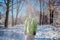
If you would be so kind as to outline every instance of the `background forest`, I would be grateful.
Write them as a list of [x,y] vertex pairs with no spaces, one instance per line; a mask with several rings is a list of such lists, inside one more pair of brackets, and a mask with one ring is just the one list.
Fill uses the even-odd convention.
[[[56,20],[54,18],[56,18],[55,16],[57,16],[57,15],[55,15],[56,14],[59,12],[57,10],[60,10],[58,9],[59,8],[59,4],[60,3],[59,0],[0,0],[0,25],[4,25],[6,27],[9,25],[9,26],[13,26],[18,24],[24,24],[25,19],[29,16],[31,13],[34,18],[36,18],[38,22],[38,24],[53,24],[53,20]],[[55,16],[54,15],[55,15]],[[56,22],[55,23],[56,23]]]

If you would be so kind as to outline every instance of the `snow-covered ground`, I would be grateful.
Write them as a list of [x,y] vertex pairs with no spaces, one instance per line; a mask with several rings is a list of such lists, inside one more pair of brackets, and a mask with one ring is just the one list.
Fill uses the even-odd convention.
[[49,25],[40,25],[42,26],[38,26],[36,36],[34,37],[41,38],[60,38],[60,28],[57,28],[53,26]]
[[[57,40],[60,40],[60,39],[57,38],[60,38],[60,28],[57,28],[53,26],[49,25],[43,25],[39,26],[39,24],[36,32],[35,40],[52,40],[53,38]],[[24,25],[17,25],[13,27],[9,27],[5,29],[1,28],[0,29],[0,40],[24,40]],[[45,39],[46,38],[48,39]]]

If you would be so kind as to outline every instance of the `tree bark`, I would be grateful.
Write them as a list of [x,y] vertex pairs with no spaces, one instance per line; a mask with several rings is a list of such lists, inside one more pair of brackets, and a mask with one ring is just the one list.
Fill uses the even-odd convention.
[[15,22],[15,26],[17,23],[18,15],[19,5],[18,0],[17,1],[17,9],[15,10],[17,10]]
[[6,10],[6,14],[5,23],[5,27],[8,27],[8,21],[9,9],[9,4],[10,0],[7,0],[6,7],[7,7]]
[[12,26],[14,26],[14,22],[13,11],[13,0],[12,1]]
[[40,15],[39,24],[41,25],[42,22],[41,21],[42,14],[41,16],[42,12],[41,11],[41,0],[39,0],[40,4]]
[[[53,22],[53,15],[54,11],[53,9],[52,11],[51,6],[52,5],[55,3],[54,0],[52,1],[53,3],[51,5],[51,2],[50,0],[49,0],[49,4],[50,10],[49,8],[50,14],[50,24],[54,23]],[[54,9],[54,5],[53,8]]]
[[[15,25],[17,24],[17,21],[19,13],[21,10],[24,3],[23,2],[21,7],[20,7],[22,0],[17,0],[17,7],[16,12],[17,10],[16,14]],[[20,1],[20,2],[19,3],[19,1]],[[19,8],[20,8],[20,9],[19,10]]]

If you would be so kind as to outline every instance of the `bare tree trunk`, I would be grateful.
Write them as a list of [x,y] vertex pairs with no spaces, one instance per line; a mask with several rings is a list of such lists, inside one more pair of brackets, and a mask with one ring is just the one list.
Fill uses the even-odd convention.
[[[49,0],[49,4],[50,10],[49,9],[50,13],[50,24],[54,23],[53,22],[53,16],[54,10],[52,10],[51,7],[52,4],[53,5],[54,3],[54,0],[52,0],[53,3],[51,4],[51,2],[50,0]],[[52,8],[54,9],[54,7]]]
[[14,22],[13,11],[13,1],[15,0],[12,0],[12,26],[14,26]]
[[42,21],[41,23],[41,16],[42,18],[41,12],[42,14],[41,9],[41,0],[39,0],[40,4],[40,16],[39,23],[41,26]]
[[[21,7],[20,7],[22,0],[17,0],[17,9],[15,10],[17,10],[15,22],[15,26],[17,23],[18,15],[21,10],[24,3],[23,2]],[[20,8],[20,9],[19,10],[19,8]]]
[[17,1],[17,10],[15,22],[15,26],[17,23],[18,15],[19,5],[18,0]]
[[19,13],[16,14],[15,25],[17,24],[18,14]]
[[5,27],[8,27],[8,21],[9,9],[9,4],[10,0],[7,0],[6,7],[7,7],[6,10],[6,14],[5,23]]
[[34,40],[35,39],[35,35],[27,34],[25,36],[25,40]]

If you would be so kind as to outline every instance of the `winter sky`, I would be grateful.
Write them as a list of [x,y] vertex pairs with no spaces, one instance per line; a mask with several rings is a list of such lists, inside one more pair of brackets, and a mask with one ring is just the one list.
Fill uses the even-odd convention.
[[[26,13],[28,12],[26,12],[27,7],[29,5],[29,3],[31,3],[31,6],[35,6],[37,11],[40,11],[40,4],[38,0],[26,0],[21,2],[20,8],[19,9],[22,9],[19,11],[19,16],[23,15],[22,16],[26,16],[27,15]],[[16,15],[16,9],[13,9],[14,11],[13,13],[14,13],[14,15]],[[42,8],[45,8],[46,5],[44,4],[44,5],[42,5]],[[0,11],[3,11],[4,8],[0,7],[1,10]],[[0,2],[3,2],[4,3],[4,0],[0,0]],[[14,8],[16,8],[16,5],[14,5]],[[11,15],[12,14],[11,11],[9,13]],[[16,2],[16,0],[13,1]],[[2,4],[5,5],[5,4]],[[1,12],[4,13],[4,12]],[[43,4],[43,3],[42,4]],[[5,10],[4,11],[5,11]],[[34,10],[33,10],[34,11]]]

